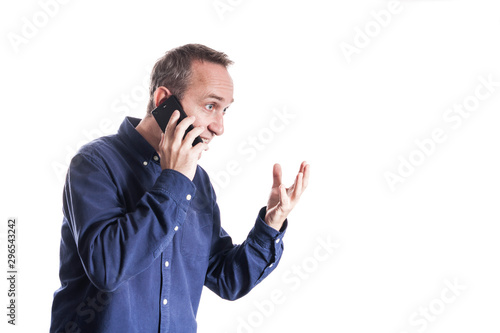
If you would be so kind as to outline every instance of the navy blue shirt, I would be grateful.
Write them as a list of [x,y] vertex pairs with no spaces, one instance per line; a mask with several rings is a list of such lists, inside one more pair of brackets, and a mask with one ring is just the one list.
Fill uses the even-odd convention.
[[196,316],[203,286],[207,287],[224,299],[233,300],[246,294],[276,267],[283,250],[282,240],[287,220],[279,233],[264,222],[265,207],[258,212],[256,221],[246,240],[241,245],[235,245],[221,226],[219,210],[213,188],[205,171],[199,165],[193,181],[173,169],[162,170],[155,150],[135,129],[140,120],[126,117],[117,134],[100,138],[84,146],[72,160],[67,175],[63,196],[63,218],[60,251],[60,275],[61,286],[54,294],[50,332],[196,332]]

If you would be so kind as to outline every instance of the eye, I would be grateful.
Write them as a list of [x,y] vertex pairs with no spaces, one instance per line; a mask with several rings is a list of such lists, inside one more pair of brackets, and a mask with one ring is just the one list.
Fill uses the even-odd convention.
[[227,107],[223,109],[223,114],[226,114],[228,107]]
[[206,107],[205,108],[210,111],[212,111],[214,108],[214,104],[208,104],[204,106]]

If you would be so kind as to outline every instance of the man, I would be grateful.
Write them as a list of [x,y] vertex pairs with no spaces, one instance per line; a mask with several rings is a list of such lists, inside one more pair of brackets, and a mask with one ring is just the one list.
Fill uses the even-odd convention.
[[[196,332],[196,314],[204,285],[225,299],[234,300],[246,294],[276,267],[283,250],[282,239],[287,226],[287,216],[308,184],[309,166],[303,162],[293,185],[287,189],[281,182],[281,168],[276,164],[273,169],[273,185],[267,207],[262,208],[246,240],[240,245],[235,245],[220,224],[220,214],[209,176],[196,162],[214,137],[224,133],[223,116],[233,100],[233,84],[226,67],[232,63],[225,54],[198,44],[189,44],[167,52],[155,65],[151,77],[150,99],[146,116],[143,120],[127,117],[115,135],[100,138],[84,146],[73,159],[69,168],[63,196],[63,218],[60,258],[60,273],[61,287],[55,292],[52,310],[51,332]],[[176,126],[180,113],[174,112],[163,134],[150,112],[173,94],[177,96],[188,116]],[[195,127],[183,138],[185,130],[191,123]],[[204,142],[191,146],[198,135]]]

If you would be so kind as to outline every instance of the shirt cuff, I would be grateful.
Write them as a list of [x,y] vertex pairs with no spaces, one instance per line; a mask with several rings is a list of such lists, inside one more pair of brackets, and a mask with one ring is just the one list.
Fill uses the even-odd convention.
[[285,234],[287,228],[288,222],[287,218],[284,222],[279,232],[265,223],[264,219],[266,211],[266,207],[263,207],[259,212],[254,228],[250,231],[250,238],[254,240],[262,247],[267,249],[274,248],[280,252],[279,249],[282,248],[282,239]]
[[196,186],[191,180],[181,173],[175,170],[171,169],[164,169],[158,178],[153,186],[152,190],[162,192],[167,194],[169,198],[170,198],[182,206],[187,210],[191,200],[195,197],[196,191]]

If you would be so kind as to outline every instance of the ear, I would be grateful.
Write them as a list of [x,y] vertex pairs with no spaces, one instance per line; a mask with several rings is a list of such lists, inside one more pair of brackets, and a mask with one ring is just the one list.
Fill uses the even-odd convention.
[[154,93],[154,99],[155,107],[156,107],[162,103],[168,98],[171,96],[172,96],[172,94],[169,89],[163,86],[161,86],[157,88]]

